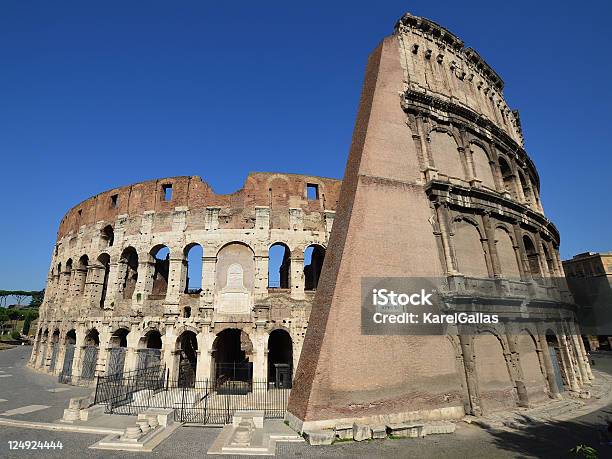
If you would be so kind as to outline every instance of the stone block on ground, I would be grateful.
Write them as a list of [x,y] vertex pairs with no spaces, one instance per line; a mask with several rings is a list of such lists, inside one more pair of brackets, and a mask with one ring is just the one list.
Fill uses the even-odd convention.
[[335,432],[332,430],[320,430],[316,431],[303,432],[306,438],[310,445],[316,446],[323,445],[330,445],[333,443],[335,436]]
[[436,434],[444,434],[453,433],[457,427],[454,423],[447,421],[435,421],[433,422],[429,422],[424,425],[423,428],[422,436]]
[[393,436],[398,437],[413,438],[423,437],[423,429],[424,425],[420,424],[394,423],[396,424],[388,424],[386,425],[388,433]]
[[353,424],[339,424],[335,426],[335,435],[337,439],[344,440],[353,439]]
[[374,425],[376,426],[372,426],[371,430],[372,432],[372,438],[377,439],[383,439],[387,437],[387,430],[385,425]]
[[361,441],[366,440],[371,438],[372,432],[370,426],[365,424],[359,424],[355,423],[353,426],[353,439],[356,441]]

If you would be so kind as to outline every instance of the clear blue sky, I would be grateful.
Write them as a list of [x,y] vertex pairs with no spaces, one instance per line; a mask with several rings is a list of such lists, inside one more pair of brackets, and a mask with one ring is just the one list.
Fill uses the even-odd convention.
[[341,178],[350,142],[367,56],[405,11],[431,18],[450,29],[481,54],[506,82],[505,96],[511,107],[520,109],[527,149],[540,171],[544,209],[561,231],[563,258],[582,251],[612,250],[610,199],[612,107],[609,21],[612,8],[606,1],[580,2],[538,1],[490,2],[311,1],[305,2],[106,1],[90,2],[3,0],[0,6],[0,148],[2,171],[0,289],[36,289],[43,288],[59,221],[68,208],[105,189],[151,178],[179,175],[200,175],[220,194],[239,189],[249,171],[283,171]]

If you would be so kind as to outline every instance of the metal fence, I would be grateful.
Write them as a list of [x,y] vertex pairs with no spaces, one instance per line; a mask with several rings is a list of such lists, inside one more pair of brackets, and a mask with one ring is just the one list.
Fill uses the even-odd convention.
[[194,381],[188,386],[181,379],[169,380],[167,371],[158,367],[154,369],[144,369],[124,374],[121,378],[111,375],[98,377],[95,404],[106,404],[106,413],[127,414],[136,415],[150,408],[158,408],[173,409],[175,421],[192,424],[207,425],[221,425],[229,423],[236,411],[251,410],[261,410],[266,418],[282,419],[286,411],[290,390],[275,387],[274,383],[266,380],[258,381],[238,381],[220,377],[215,381],[208,380]]
[[73,362],[75,351],[75,344],[68,344],[65,346],[64,359],[62,364],[62,368],[58,377],[58,382],[68,384],[72,383],[72,376]]
[[167,380],[167,372],[163,366],[155,366],[122,373],[118,373],[97,377],[94,403],[106,405],[106,413],[129,414],[137,414],[146,409],[155,407],[148,404],[158,392],[162,391]]

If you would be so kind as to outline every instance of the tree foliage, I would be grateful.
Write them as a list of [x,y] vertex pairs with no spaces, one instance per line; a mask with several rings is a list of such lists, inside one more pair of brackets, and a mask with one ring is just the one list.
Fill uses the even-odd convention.
[[0,307],[6,307],[9,296],[14,296],[17,300],[17,304],[21,305],[21,303],[27,296],[32,298],[30,306],[34,307],[38,307],[42,302],[44,295],[44,289],[40,291],[9,290],[0,290]]

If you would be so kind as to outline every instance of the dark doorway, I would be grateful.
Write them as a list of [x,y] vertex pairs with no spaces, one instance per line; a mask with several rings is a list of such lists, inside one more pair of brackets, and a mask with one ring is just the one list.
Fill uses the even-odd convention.
[[185,331],[178,337],[178,346],[180,351],[178,381],[179,387],[194,387],[195,383],[195,378],[197,366],[197,353],[198,347],[196,334],[191,331]]
[[273,383],[275,388],[291,388],[292,382],[292,374],[293,364],[292,357],[293,351],[291,338],[289,334],[286,330],[278,329],[271,332],[268,341],[268,382]]
[[217,385],[221,384],[227,381],[237,381],[252,382],[252,363],[249,362],[248,355],[252,350],[252,346],[247,334],[239,329],[226,329],[219,333],[213,345],[214,378]]

